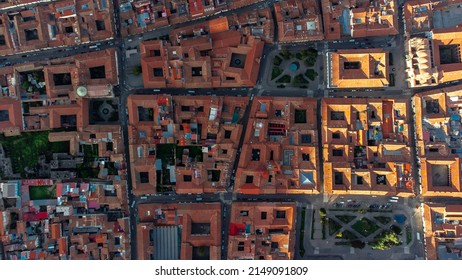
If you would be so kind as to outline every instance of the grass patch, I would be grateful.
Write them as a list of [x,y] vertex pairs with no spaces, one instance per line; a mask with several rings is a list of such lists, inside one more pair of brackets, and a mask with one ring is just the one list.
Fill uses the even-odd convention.
[[282,59],[282,58],[277,55],[274,57],[273,64],[276,66],[280,66],[283,60]]
[[329,236],[331,236],[339,231],[342,227],[340,224],[335,221],[331,219],[330,218],[328,222],[329,228]]
[[349,223],[357,217],[355,216],[343,215],[339,215],[335,217],[345,224],[348,224]]
[[55,199],[56,197],[56,186],[44,185],[42,186],[29,186],[29,195],[31,200],[36,200]]
[[283,51],[279,53],[279,57],[280,55],[283,59],[288,60],[293,58],[294,56],[294,54],[287,50],[283,50]]
[[295,76],[293,80],[293,85],[296,87],[298,87],[302,85],[308,84],[309,83],[308,79],[307,81],[302,74],[298,74],[300,75]]
[[0,135],[0,142],[6,151],[7,156],[11,158],[13,170],[16,173],[20,173],[22,177],[26,177],[25,168],[33,168],[37,166],[39,157],[45,155],[49,161],[52,157],[53,153],[69,153],[69,141],[61,142],[49,142],[48,139],[49,132],[33,132],[31,133],[23,133],[19,136],[7,137]]
[[395,77],[393,73],[389,74],[389,82],[390,80],[389,85],[391,87],[395,86]]
[[353,240],[357,239],[357,236],[355,234],[350,231],[346,230],[343,231],[338,233],[337,234],[335,238],[338,239],[342,239]]
[[354,224],[352,225],[352,229],[353,229],[358,233],[366,237],[373,233],[379,229],[379,226],[375,223],[365,218],[362,218],[362,219],[358,221]]
[[410,244],[410,243],[412,240],[412,231],[410,226],[406,226],[405,231],[406,229],[406,244]]
[[311,227],[311,238],[313,241],[314,237],[314,230],[315,214],[315,210],[313,207],[312,212]]
[[382,216],[378,216],[376,217],[373,218],[382,224],[385,225],[389,223],[392,219],[390,217]]
[[309,80],[314,81],[315,79],[318,75],[317,71],[316,73],[315,70],[311,69],[307,69],[305,72],[305,75]]
[[310,57],[304,60],[304,64],[308,67],[314,67],[314,66],[316,62],[316,57]]
[[402,231],[401,227],[400,227],[396,225],[392,225],[390,228],[390,230],[391,230],[397,234],[397,235],[401,235]]
[[273,67],[271,75],[271,80],[274,80],[275,79],[283,73],[283,70],[278,67]]
[[287,75],[285,75],[283,76],[277,80],[276,79],[276,83],[290,83],[291,81],[291,76]]
[[304,207],[303,209],[302,207],[301,218],[301,228],[300,232],[299,249],[299,253],[301,257],[303,257],[305,253],[304,243],[305,227],[305,221],[306,211],[306,207]]

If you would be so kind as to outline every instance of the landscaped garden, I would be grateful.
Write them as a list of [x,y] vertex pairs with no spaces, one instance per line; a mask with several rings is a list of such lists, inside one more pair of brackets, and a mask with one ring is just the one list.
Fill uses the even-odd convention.
[[275,56],[273,60],[273,67],[271,73],[271,81],[273,81],[281,88],[290,85],[294,87],[307,88],[310,81],[314,81],[319,74],[312,68],[315,66],[318,54],[316,50],[312,48],[308,48],[308,49],[295,52],[284,50]]
[[342,215],[339,215],[335,217],[337,218],[342,222],[346,224],[350,223],[350,222],[356,218],[355,216]]
[[384,225],[385,225],[392,221],[391,217],[382,216],[378,216],[373,218],[379,222]]
[[[322,238],[324,240],[334,241],[334,244],[340,246],[348,246],[359,249],[364,249],[367,245],[371,248],[377,250],[386,250],[390,249],[394,246],[399,246],[403,243],[410,244],[412,240],[412,229],[410,225],[405,225],[406,217],[402,214],[391,214],[384,210],[381,214],[376,215],[374,211],[369,211],[363,208],[359,209],[340,209],[336,208],[328,210],[324,208],[321,208],[316,212],[321,219],[317,221],[321,224]],[[312,227],[311,239],[314,239],[314,223]],[[342,210],[345,214],[338,215],[338,210]],[[320,235],[315,239],[322,239]]]
[[368,219],[364,218],[361,219],[352,225],[352,229],[359,233],[365,237],[369,236],[380,228],[377,224],[373,222]]
[[0,134],[0,144],[2,144],[6,152],[7,157],[11,157],[13,172],[20,173],[22,177],[26,177],[26,173],[25,169],[27,168],[31,169],[36,167],[40,156],[45,155],[48,161],[51,159],[53,153],[65,153],[69,152],[69,141],[61,142],[48,142],[48,136],[49,132],[36,132],[32,133],[23,133],[19,136],[6,137]]

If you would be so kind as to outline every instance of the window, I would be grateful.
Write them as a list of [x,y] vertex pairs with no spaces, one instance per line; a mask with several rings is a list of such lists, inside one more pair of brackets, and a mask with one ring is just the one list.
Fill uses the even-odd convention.
[[249,184],[253,183],[253,176],[247,175],[246,178],[246,183],[251,183]]
[[223,154],[227,154],[228,150],[227,149],[223,149],[222,152]]
[[334,133],[332,133],[332,138],[335,139],[340,139],[340,133],[336,132]]
[[93,67],[89,69],[90,73],[90,78],[93,79],[102,79],[106,78],[105,66],[103,65],[101,66]]
[[147,172],[141,172],[139,173],[140,179],[140,183],[149,183],[149,173]]
[[201,106],[197,108],[197,112],[204,112],[204,108],[205,107]]
[[310,155],[306,153],[303,153],[302,156],[302,160],[305,161],[310,161]]
[[272,149],[270,152],[270,160],[273,160],[274,155],[274,151]]
[[200,67],[192,67],[192,71],[191,75],[194,77],[201,77],[202,75],[202,68]]
[[361,65],[361,63],[357,61],[345,61],[344,64],[344,69],[360,69]]
[[333,120],[345,120],[345,113],[340,111],[331,111],[330,114],[330,119]]
[[182,112],[186,112],[190,111],[190,107],[188,106],[181,106],[181,110]]
[[376,183],[379,185],[386,185],[386,176],[384,175],[377,175],[376,179]]
[[192,180],[192,176],[190,175],[183,175],[183,181],[186,182],[191,182]]
[[260,161],[260,149],[252,149],[251,160],[254,161]]
[[31,29],[27,30],[28,29],[24,30],[26,39],[26,41],[36,40],[39,39],[37,29]]
[[225,133],[224,138],[226,139],[230,139],[231,137],[232,131],[228,130],[225,130]]
[[244,210],[240,211],[240,216],[248,216],[249,211],[247,210]]
[[286,217],[286,211],[277,210],[276,213],[276,218],[279,219],[285,219]]
[[261,212],[261,218],[262,220],[266,220],[267,218],[267,212]]
[[0,122],[9,121],[9,111],[7,110],[0,110]]
[[343,185],[343,173],[341,172],[335,172],[334,175],[334,179],[335,185]]
[[244,242],[239,242],[238,245],[238,251],[244,251]]
[[364,178],[361,176],[357,176],[356,179],[356,184],[359,185],[363,185],[364,181]]
[[106,150],[109,151],[113,151],[113,142],[106,142]]
[[301,143],[304,144],[310,144],[312,141],[312,136],[309,134],[302,134],[301,137]]
[[339,149],[333,149],[333,156],[339,157],[343,156],[343,150]]
[[153,73],[154,77],[163,77],[163,69],[161,68],[153,68]]
[[96,25],[97,31],[102,31],[106,30],[105,26],[105,22],[102,20],[97,20],[95,21]]

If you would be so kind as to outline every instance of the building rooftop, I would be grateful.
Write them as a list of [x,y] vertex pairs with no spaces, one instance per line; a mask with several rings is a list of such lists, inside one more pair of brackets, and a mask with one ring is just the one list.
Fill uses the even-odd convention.
[[427,259],[434,260],[438,259],[443,260],[460,260],[462,252],[460,248],[462,237],[462,209],[461,205],[440,204],[432,203],[425,203],[423,209],[423,214],[425,225],[425,237],[426,253]]
[[458,0],[443,0],[439,1],[421,0],[405,2],[403,10],[404,11],[405,31],[406,35],[422,33],[427,32],[433,29],[448,28],[454,27],[462,23],[462,1]]
[[398,27],[398,12],[395,0],[349,0],[345,1],[335,0],[322,0],[321,3],[323,15],[324,25],[326,39],[331,40],[339,39],[343,37],[351,37],[355,38],[366,37],[391,35],[395,35],[399,34]]
[[411,166],[411,150],[409,146],[410,137],[409,132],[410,110],[405,99],[370,99],[358,98],[354,99],[334,98],[327,98],[322,100],[322,135],[324,166],[324,192],[331,194],[389,195],[412,196],[414,184]]
[[138,259],[145,260],[216,260],[220,259],[221,255],[221,207],[220,203],[195,203],[193,204],[142,204],[138,205],[139,221],[137,225],[137,237]]
[[302,98],[264,97],[256,97],[253,102],[236,176],[235,187],[236,192],[249,194],[302,193],[318,193],[320,188],[319,171],[319,162],[317,146],[318,141],[316,121],[317,109],[317,100]]
[[255,3],[253,0],[232,0],[234,1],[224,0],[205,1],[197,0],[173,0],[161,1],[157,0],[151,1],[144,0],[142,1],[125,1],[121,3],[119,7],[122,27],[121,30],[122,36],[126,36],[138,34],[161,27],[170,25],[174,25],[209,16],[225,11],[231,10]]
[[462,69],[462,58],[460,54],[460,50],[462,43],[462,27],[452,27],[454,28],[434,29],[430,32],[430,38],[416,37],[411,38],[405,41],[405,49],[407,50],[406,61],[406,65],[407,79],[410,87],[433,86],[443,83],[459,80]]
[[389,76],[388,53],[382,49],[370,49],[366,50],[360,49],[352,49],[348,50],[340,50],[328,53],[328,63],[330,64],[328,76],[328,88],[362,88],[385,87],[389,86]]
[[231,209],[231,214],[228,241],[228,260],[260,260],[264,259],[268,260],[289,260],[294,258],[295,236],[296,207],[294,203],[263,203],[233,202]]
[[158,40],[142,42],[141,47],[141,62],[144,84],[145,88],[198,88],[254,86],[257,80],[261,57],[263,52],[264,42],[260,39],[261,35],[256,36],[252,35],[244,36],[246,30],[237,31],[231,29],[221,22],[216,25],[215,20],[202,24],[173,30],[170,35],[170,41]]
[[[104,0],[93,1],[87,0],[77,0],[77,1],[65,0],[48,3],[41,2],[39,5],[28,5],[25,7],[18,7],[4,12],[0,11],[0,16],[2,24],[0,24],[0,38],[3,38],[4,44],[0,44],[0,55],[22,52],[51,47],[70,46],[112,38],[114,33],[112,18],[113,10],[112,1]],[[9,27],[5,25],[11,23]]]
[[242,130],[241,120],[248,102],[248,98],[236,97],[208,97],[204,96],[176,97],[165,95],[150,96],[132,95],[128,98],[130,158],[133,178],[134,192],[138,194],[150,194],[158,192],[173,191],[180,193],[213,193],[225,190],[229,183],[231,169],[238,146],[240,134]]
[[[77,259],[84,260],[99,259],[103,260],[114,259],[130,259],[129,232],[129,224],[126,215],[128,208],[127,201],[126,184],[123,180],[103,183],[97,182],[83,183],[69,180],[65,183],[60,180],[42,179],[30,179],[26,180],[8,181],[8,189],[14,189],[7,192],[2,193],[17,201],[16,205],[8,205],[0,211],[0,238],[3,244],[5,257],[10,260],[19,259],[27,260],[42,259]],[[5,183],[0,183],[4,191]],[[42,196],[47,195],[47,200]],[[18,247],[19,243],[24,244]]]
[[314,0],[285,0],[287,1],[278,2],[274,4],[275,13],[278,31],[279,41],[287,43],[292,42],[314,41],[323,40],[324,36],[321,13],[318,2]]
[[462,197],[460,173],[460,157],[462,154],[462,140],[460,140],[462,96],[462,86],[455,86],[416,94],[414,98],[414,102],[416,109],[416,121],[417,149],[421,164],[422,190],[422,195],[427,196],[453,196]]

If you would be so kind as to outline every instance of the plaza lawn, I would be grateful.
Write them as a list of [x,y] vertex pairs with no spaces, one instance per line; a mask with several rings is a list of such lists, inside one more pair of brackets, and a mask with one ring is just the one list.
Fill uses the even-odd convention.
[[346,224],[350,223],[350,222],[356,218],[356,216],[340,215],[336,216],[336,218],[340,220],[342,222]]
[[340,239],[353,240],[357,239],[357,236],[353,233],[347,230],[345,230],[342,232],[337,233],[336,238],[336,239]]
[[382,216],[378,216],[373,218],[379,222],[384,225],[388,224],[391,220],[391,217]]
[[362,219],[358,221],[352,225],[352,229],[353,229],[358,233],[366,237],[378,230],[380,227],[375,223],[365,218],[362,218]]
[[406,226],[406,243],[409,244],[412,240],[412,231],[410,226]]
[[273,67],[271,76],[271,80],[274,80],[275,79],[283,73],[283,70],[278,67]]
[[336,234],[342,227],[340,224],[335,221],[331,219],[329,219],[329,236]]
[[29,195],[31,200],[38,200],[51,199],[55,199],[56,197],[56,187],[54,186],[45,185],[43,186],[29,186]]
[[308,84],[309,82],[310,81],[306,80],[302,74],[298,74],[300,75],[295,76],[293,80],[293,86],[297,87]]
[[299,255],[303,257],[305,253],[304,243],[305,227],[306,208],[307,207],[303,207],[302,209],[301,216],[301,225],[300,230],[299,249]]
[[280,66],[283,60],[277,55],[274,57],[273,64],[276,66]]
[[312,69],[308,69],[305,71],[305,75],[309,80],[314,81],[315,79],[318,75],[319,74]]
[[276,81],[276,83],[290,83],[291,81],[291,76],[287,75],[285,75],[283,76]]

